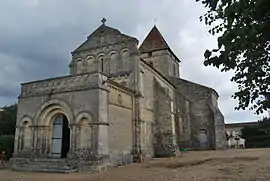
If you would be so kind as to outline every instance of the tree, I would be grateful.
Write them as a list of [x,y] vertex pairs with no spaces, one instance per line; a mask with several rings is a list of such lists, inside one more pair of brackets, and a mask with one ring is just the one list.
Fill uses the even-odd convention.
[[210,50],[206,50],[204,54],[205,59],[204,64],[207,66],[211,65],[221,69],[221,71],[226,71],[233,70],[236,74],[230,79],[238,85],[238,89],[232,97],[238,100],[238,105],[235,109],[237,110],[249,108],[259,114],[265,110],[270,109],[269,100],[266,96],[270,94],[270,11],[270,0],[196,0],[197,2],[201,2],[208,10],[204,15],[200,17],[200,20],[205,22],[206,25],[210,27],[209,33],[213,35],[218,35],[217,42],[218,45],[216,49]]
[[250,137],[254,136],[259,134],[259,129],[257,125],[255,126],[245,126],[241,131],[241,138],[248,140]]
[[270,147],[270,118],[266,118],[266,117],[262,119],[258,121],[259,122],[255,125],[253,125],[245,126],[242,130],[241,129],[242,133],[241,137],[245,139],[246,145],[246,147]]
[[14,135],[0,135],[0,152],[1,150],[0,154],[3,151],[7,152],[6,153],[7,159],[8,159],[12,156],[14,145]]
[[14,135],[15,133],[16,120],[17,112],[17,104],[13,104],[13,105],[2,107],[0,113],[0,135]]

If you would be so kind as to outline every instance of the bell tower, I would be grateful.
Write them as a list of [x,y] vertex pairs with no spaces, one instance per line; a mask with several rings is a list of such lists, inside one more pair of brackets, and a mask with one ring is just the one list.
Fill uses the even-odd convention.
[[163,76],[168,77],[179,77],[180,75],[180,61],[170,48],[165,40],[156,26],[155,24],[154,26],[144,40],[139,49],[139,50],[141,54],[141,58],[144,60],[151,66],[162,74]]

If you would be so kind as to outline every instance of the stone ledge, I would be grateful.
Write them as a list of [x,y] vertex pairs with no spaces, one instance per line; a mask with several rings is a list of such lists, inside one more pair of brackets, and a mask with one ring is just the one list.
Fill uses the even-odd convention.
[[96,155],[94,160],[88,160],[88,161],[77,159],[51,159],[53,158],[45,159],[40,159],[18,158],[12,158],[11,161],[11,169],[15,171],[22,171],[35,172],[56,173],[71,173],[81,171],[89,171],[92,173],[99,172],[107,169],[107,167],[111,166],[110,162],[107,155]]

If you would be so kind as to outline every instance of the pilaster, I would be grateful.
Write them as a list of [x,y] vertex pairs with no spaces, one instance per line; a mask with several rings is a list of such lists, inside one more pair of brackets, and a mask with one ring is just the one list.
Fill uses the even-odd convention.
[[98,99],[98,109],[97,107],[98,113],[98,117],[97,124],[95,125],[97,129],[97,137],[96,154],[99,155],[108,155],[109,153],[108,129],[109,123],[109,118],[108,99],[108,95],[109,97],[108,91],[107,82],[106,84],[107,77],[103,75],[100,75],[100,79],[102,80],[99,81],[101,89],[99,89],[97,93]]

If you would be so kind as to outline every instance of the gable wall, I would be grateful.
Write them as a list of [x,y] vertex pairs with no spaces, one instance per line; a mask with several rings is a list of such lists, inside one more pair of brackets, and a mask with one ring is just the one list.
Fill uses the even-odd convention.
[[191,127],[190,128],[190,140],[191,138],[190,146],[196,149],[204,149],[215,148],[215,119],[214,114],[210,106],[213,102],[214,104],[216,100],[212,100],[211,90],[207,88],[194,83],[183,80],[182,79],[173,78],[171,79],[177,87],[177,91],[183,94],[190,102],[190,111],[191,115],[190,122]]
[[[89,36],[87,40],[75,51],[72,54],[72,60],[70,64],[70,74],[73,75],[83,73],[88,73],[94,71],[98,71],[104,73],[110,77],[113,81],[119,82],[118,79],[124,79],[120,83],[134,90],[135,86],[133,81],[136,79],[134,70],[136,66],[138,57],[137,41],[136,39],[122,34],[117,30],[102,25],[99,29]],[[121,76],[125,74],[125,77]]]

